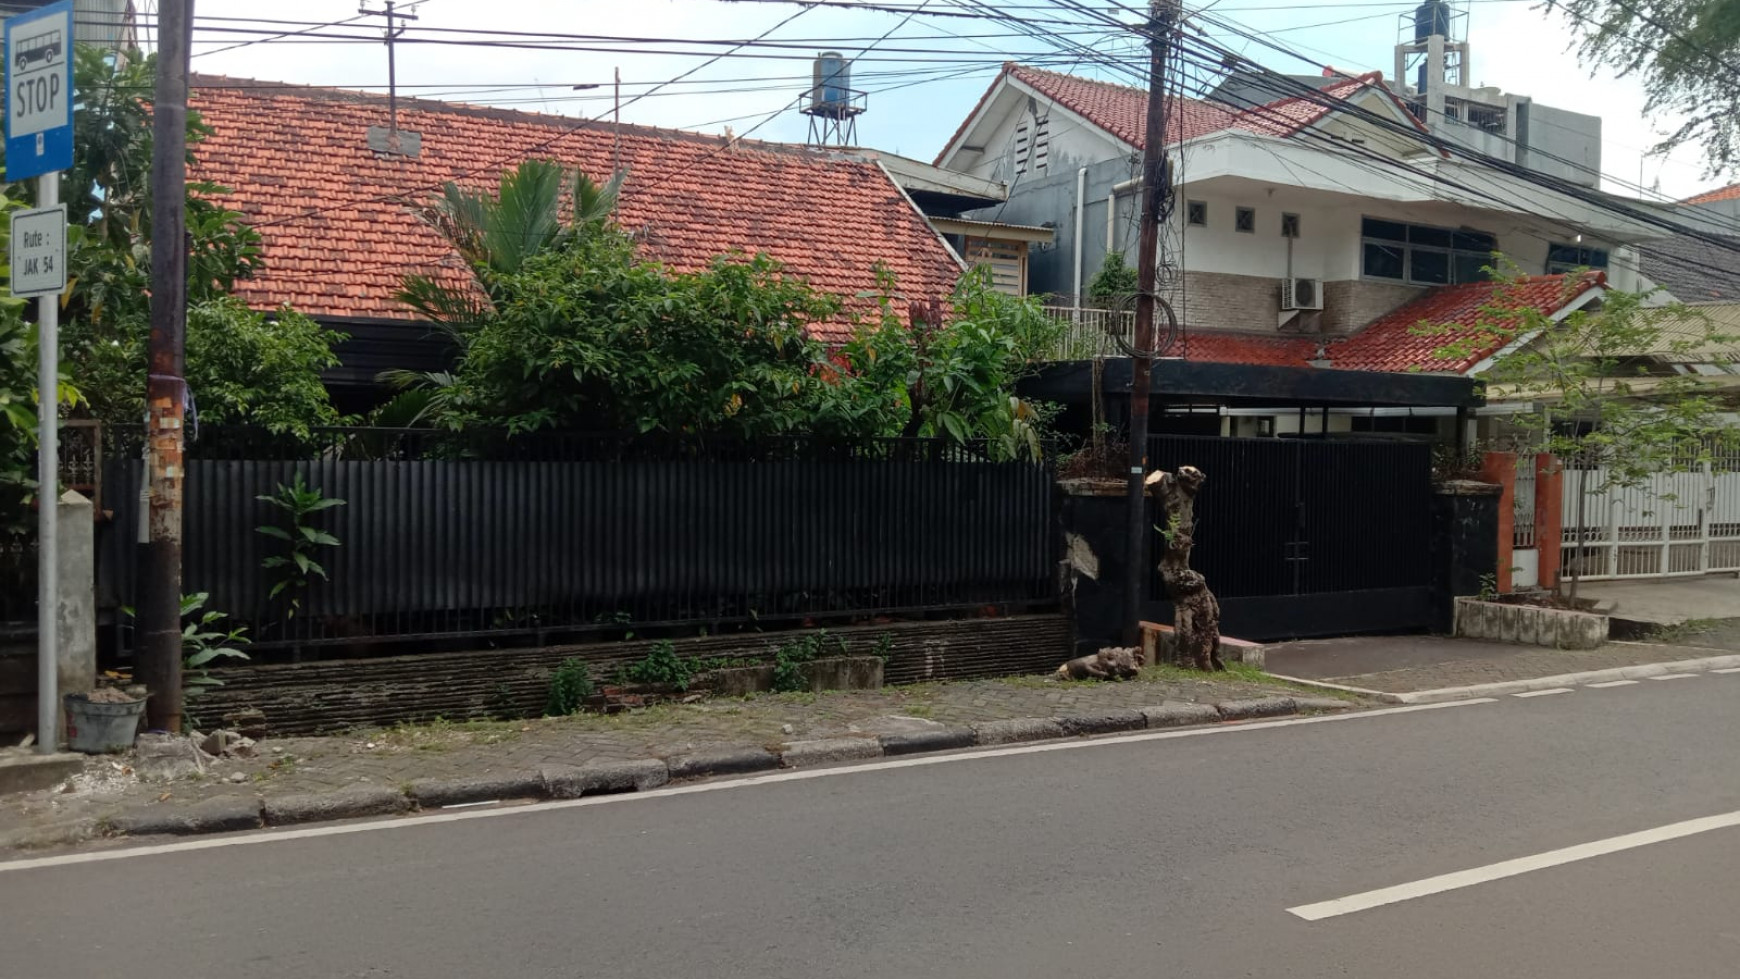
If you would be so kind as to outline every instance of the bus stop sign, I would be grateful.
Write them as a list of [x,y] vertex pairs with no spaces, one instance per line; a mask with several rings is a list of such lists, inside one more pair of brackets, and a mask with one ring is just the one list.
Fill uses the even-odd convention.
[[15,181],[72,168],[73,155],[72,110],[73,101],[72,48],[74,30],[72,0],[64,0],[5,20],[5,84],[8,100],[5,115],[5,164],[7,180]]

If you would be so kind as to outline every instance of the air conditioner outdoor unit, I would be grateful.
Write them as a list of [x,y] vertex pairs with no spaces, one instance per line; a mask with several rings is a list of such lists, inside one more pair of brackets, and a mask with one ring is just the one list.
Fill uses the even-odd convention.
[[1311,278],[1291,278],[1283,280],[1282,309],[1287,310],[1322,310],[1323,304],[1319,280]]

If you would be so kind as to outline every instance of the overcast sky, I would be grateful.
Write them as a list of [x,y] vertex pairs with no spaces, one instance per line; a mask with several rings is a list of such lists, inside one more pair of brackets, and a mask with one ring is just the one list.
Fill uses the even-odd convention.
[[[417,38],[456,37],[433,29],[516,31],[639,38],[745,39],[793,18],[767,37],[793,47],[746,51],[708,66],[682,81],[625,107],[627,122],[718,132],[726,127],[761,138],[802,142],[808,122],[796,109],[815,51],[831,47],[856,56],[854,87],[869,91],[869,107],[859,124],[859,143],[928,161],[974,105],[1002,61],[1049,58],[1055,67],[1124,82],[1130,79],[1099,65],[1062,62],[1057,50],[993,22],[884,12],[721,0],[423,0],[397,57],[401,92],[569,115],[608,115],[612,69],[621,69],[624,101],[705,62],[706,53],[668,53],[674,46],[573,40],[572,46],[635,48],[631,51],[541,50],[417,43]],[[1540,103],[1604,118],[1603,168],[1614,191],[1639,181],[1676,199],[1729,181],[1704,177],[1699,150],[1685,147],[1666,159],[1643,154],[1672,120],[1645,120],[1640,83],[1579,67],[1561,16],[1528,0],[1467,0],[1472,82],[1532,97]],[[345,22],[317,33],[377,34],[381,19],[358,18],[358,0],[197,0],[196,71],[276,81],[385,89],[387,56],[380,42],[288,38],[221,50],[259,35],[220,32],[264,25],[220,18],[270,18],[287,22],[274,30],[299,31],[301,24]],[[1315,64],[1390,73],[1401,17],[1415,2],[1267,0],[1218,0],[1212,10],[1300,53],[1298,60],[1244,39],[1216,34],[1216,39],[1268,67],[1296,73],[1313,72]],[[1132,62],[1142,57],[1132,44],[1084,35],[1098,52]],[[992,4],[1027,17],[1071,18],[1065,11],[1039,11],[1040,0]],[[956,0],[932,0],[931,10],[959,9]],[[606,87],[576,92],[573,85],[601,83]],[[1093,25],[1084,15],[1074,14],[1084,31]],[[885,5],[910,5],[914,0],[881,0]],[[893,28],[890,38],[858,55]]]

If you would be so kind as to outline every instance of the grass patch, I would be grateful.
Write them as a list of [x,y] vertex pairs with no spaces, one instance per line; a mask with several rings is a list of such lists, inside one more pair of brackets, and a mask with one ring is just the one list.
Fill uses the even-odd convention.
[[1645,641],[1669,645],[1681,643],[1687,640],[1713,632],[1722,624],[1722,620],[1701,618],[1687,620],[1677,624],[1658,627],[1650,630],[1645,636]]

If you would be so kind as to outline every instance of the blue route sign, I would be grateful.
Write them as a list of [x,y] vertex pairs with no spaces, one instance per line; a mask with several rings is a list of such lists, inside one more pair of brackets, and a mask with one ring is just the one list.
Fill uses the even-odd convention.
[[74,31],[72,0],[61,0],[32,12],[7,19],[4,23],[5,86],[8,100],[5,112],[6,179],[16,181],[71,168],[73,157],[73,77],[71,68]]

